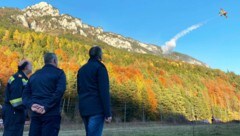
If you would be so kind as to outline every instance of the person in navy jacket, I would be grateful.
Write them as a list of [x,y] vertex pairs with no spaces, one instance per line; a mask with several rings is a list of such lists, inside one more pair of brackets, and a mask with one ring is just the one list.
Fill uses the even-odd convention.
[[31,121],[29,133],[29,136],[57,136],[59,132],[60,128],[61,116],[60,104],[63,96],[66,89],[66,77],[64,71],[58,68],[58,61],[56,55],[53,53],[46,53],[44,56],[44,60],[45,66],[41,69],[37,71],[31,76],[27,85],[23,93],[23,104],[27,107],[32,111],[31,116]]
[[77,88],[79,99],[79,111],[84,123],[87,136],[101,136],[104,124],[104,120],[109,123],[112,119],[110,103],[109,83],[109,79],[107,70],[103,63],[101,62],[102,58],[102,51],[100,47],[96,46],[95,46],[90,49],[89,54],[90,58],[87,63],[80,68],[78,72],[77,79]]
[[18,68],[18,72],[11,76],[6,87],[5,93],[5,97],[3,109],[3,116],[4,132],[3,136],[22,136],[23,134],[24,127],[26,114],[26,110],[22,103],[22,96],[23,90],[25,87],[28,81],[28,77],[27,77],[32,71],[32,67],[31,63],[27,60],[23,60],[19,63]]

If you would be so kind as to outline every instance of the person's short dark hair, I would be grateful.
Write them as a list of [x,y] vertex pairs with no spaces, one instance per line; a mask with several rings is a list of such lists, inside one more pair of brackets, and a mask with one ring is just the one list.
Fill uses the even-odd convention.
[[29,63],[30,62],[26,61],[20,65],[18,65],[18,71],[21,71],[25,69],[25,68]]
[[44,56],[44,63],[47,64],[51,63],[53,59],[56,59],[56,54],[54,53],[45,53]]
[[102,50],[99,46],[95,46],[93,47],[89,50],[89,54],[90,58],[93,58],[102,59]]

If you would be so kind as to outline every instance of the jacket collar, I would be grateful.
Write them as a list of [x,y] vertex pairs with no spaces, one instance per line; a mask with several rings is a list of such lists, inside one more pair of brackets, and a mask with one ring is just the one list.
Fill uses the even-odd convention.
[[18,75],[16,75],[25,79],[29,79],[28,78],[24,72],[22,71],[18,71]]
[[56,68],[54,65],[50,64],[45,64],[43,68],[48,67],[52,67]]
[[100,62],[97,58],[91,58],[87,61],[90,62],[97,62],[95,61]]

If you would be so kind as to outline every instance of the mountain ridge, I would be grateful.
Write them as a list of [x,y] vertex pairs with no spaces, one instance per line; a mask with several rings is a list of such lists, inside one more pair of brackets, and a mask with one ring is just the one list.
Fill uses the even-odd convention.
[[67,14],[60,14],[59,10],[46,2],[40,2],[40,3],[27,7],[21,10],[19,8],[19,14],[11,15],[11,19],[15,22],[19,23],[23,26],[27,28],[31,29],[37,32],[58,33],[69,33],[75,35],[79,35],[83,37],[87,37],[99,41],[103,42],[109,45],[117,48],[124,49],[131,52],[135,52],[145,54],[152,54],[164,57],[170,59],[178,61],[182,61],[187,63],[209,67],[208,65],[194,58],[187,55],[176,52],[169,54],[163,54],[161,47],[156,45],[143,43],[139,41],[132,38],[123,36],[124,35],[117,34],[113,32],[105,32],[103,28],[97,27],[92,26],[85,23],[80,19]]

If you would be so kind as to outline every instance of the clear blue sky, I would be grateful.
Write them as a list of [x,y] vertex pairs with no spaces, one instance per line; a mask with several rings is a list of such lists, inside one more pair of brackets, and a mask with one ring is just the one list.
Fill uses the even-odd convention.
[[[240,75],[240,0],[68,0],[45,0],[60,10],[60,13],[66,13],[83,20],[83,22],[94,26],[101,26],[105,31],[109,31],[121,34],[136,39],[145,43],[152,43],[160,46],[173,37],[178,33],[192,25],[211,19],[207,24],[185,36],[178,41],[175,51],[189,55],[206,63],[213,68],[218,68],[224,71],[232,71]],[[28,6],[41,2],[41,0],[0,0],[0,6],[15,7],[22,9]],[[230,14],[228,19],[218,16],[219,8],[223,8]]]

